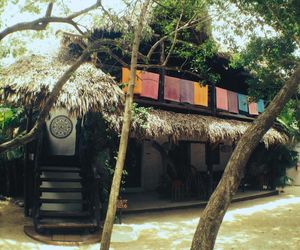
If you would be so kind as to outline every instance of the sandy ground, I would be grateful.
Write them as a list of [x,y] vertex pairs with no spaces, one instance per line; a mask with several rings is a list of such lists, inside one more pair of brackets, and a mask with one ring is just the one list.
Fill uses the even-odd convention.
[[[300,187],[289,187],[280,195],[232,204],[225,217],[218,236],[215,249],[232,249],[241,250],[245,249],[258,250],[300,249]],[[122,225],[115,225],[112,240],[111,249],[133,250],[152,249],[189,249],[195,228],[202,210],[196,209],[184,209],[154,213],[150,213],[134,215],[126,215]],[[23,224],[31,224],[31,220],[23,217],[22,213],[22,209],[7,201],[0,203],[0,250],[25,250],[29,249],[40,250],[78,250],[94,250],[99,249],[99,244],[86,245],[75,247],[67,247],[46,245],[35,241],[26,236],[23,232]]]

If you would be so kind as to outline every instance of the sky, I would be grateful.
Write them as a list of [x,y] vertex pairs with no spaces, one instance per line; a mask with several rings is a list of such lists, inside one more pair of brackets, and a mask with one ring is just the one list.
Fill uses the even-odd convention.
[[[60,45],[60,41],[59,30],[62,30],[71,32],[76,33],[74,28],[72,26],[65,24],[55,24],[53,23],[49,25],[52,33],[57,35],[51,35],[43,39],[36,38],[34,39],[22,37],[22,42],[28,50],[28,53],[32,53],[46,55],[51,55],[57,52]],[[44,12],[40,14],[34,14],[26,12],[20,13],[20,9],[19,6],[24,4],[25,0],[20,0],[20,2],[17,6],[10,2],[1,18],[6,27],[11,26],[17,23],[22,22],[26,22],[34,20],[42,16]],[[69,9],[73,12],[79,11],[92,5],[97,1],[95,0],[64,0],[63,2],[67,5]],[[118,12],[122,12],[125,7],[124,3],[119,0],[103,0],[102,3],[106,9],[112,9]],[[93,21],[91,15],[86,15],[77,19],[79,23],[89,27]],[[6,59],[2,59],[2,64],[6,65],[15,62],[15,57],[14,59],[12,55]],[[53,15],[58,16],[65,16],[59,12],[62,9],[55,8],[55,4],[53,10]],[[23,35],[19,33],[10,35],[10,37],[20,37]],[[3,40],[4,43],[9,46],[9,39],[8,37]],[[93,11],[95,14],[100,13],[100,10]],[[46,10],[46,4],[45,7]]]
[[[49,55],[57,52],[60,45],[60,41],[59,30],[69,31],[73,32],[75,31],[70,25],[58,24],[50,24],[52,32],[56,34],[56,36],[51,35],[43,39],[27,39],[22,37],[22,41],[30,53]],[[2,17],[2,22],[9,26],[19,22],[30,21],[40,17],[44,13],[38,14],[25,13],[20,13],[19,5],[25,2],[27,0],[20,0],[20,4],[17,6],[11,3],[10,3]],[[224,34],[232,33],[232,28],[229,24],[224,22],[224,20],[219,20],[213,19],[213,27],[215,27],[212,31],[212,35],[219,45],[221,50],[225,51],[229,49],[225,44],[225,38]],[[70,10],[76,12],[94,4],[97,0],[64,0],[63,2],[67,5]],[[111,9],[117,12],[122,12],[125,8],[124,3],[120,0],[103,0],[103,4],[107,9]],[[240,48],[244,48],[246,45],[249,38],[246,34],[239,36],[233,36],[235,43]],[[90,27],[93,22],[91,15],[87,15],[78,19],[79,23]],[[14,58],[11,56],[6,59],[2,60],[2,64],[8,64],[14,62]],[[58,12],[59,8],[53,8],[53,15],[62,16],[63,14]],[[273,30],[269,27],[265,27],[269,34],[275,34]],[[264,36],[264,33],[261,29],[257,28],[256,33]],[[231,7],[229,11],[234,12],[237,10]],[[11,36],[20,36],[20,32],[19,34],[14,34]],[[93,12],[97,14],[98,10]],[[215,10],[211,10],[212,13]],[[240,18],[246,18],[241,16]]]

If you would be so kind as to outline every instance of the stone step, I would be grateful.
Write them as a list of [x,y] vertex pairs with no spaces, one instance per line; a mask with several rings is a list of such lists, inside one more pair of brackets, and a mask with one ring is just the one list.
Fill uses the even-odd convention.
[[81,182],[82,180],[82,178],[64,178],[48,177],[42,177],[41,176],[40,181],[45,182]]
[[37,229],[40,230],[83,230],[87,229],[89,230],[93,230],[97,229],[97,224],[92,222],[89,220],[70,220],[64,219],[60,220],[48,219],[41,219],[37,225]]
[[56,167],[52,166],[43,166],[41,167],[40,168],[40,172],[51,172],[68,173],[79,173],[81,172],[80,168],[70,167],[64,167],[54,166]]
[[60,193],[70,193],[68,192],[73,193],[82,192],[83,188],[66,188],[50,187],[41,187],[40,190],[42,192]]
[[52,203],[63,204],[78,203],[85,203],[87,202],[81,199],[56,199],[44,198],[40,198],[40,202],[43,203]]
[[59,211],[45,210],[41,210],[39,214],[40,216],[40,218],[81,218],[86,218],[90,215],[89,214],[87,211]]

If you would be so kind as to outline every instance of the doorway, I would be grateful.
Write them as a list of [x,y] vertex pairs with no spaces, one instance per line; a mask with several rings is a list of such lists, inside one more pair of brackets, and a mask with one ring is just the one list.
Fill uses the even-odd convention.
[[133,191],[141,189],[141,167],[142,147],[142,143],[136,139],[130,138],[132,139],[129,139],[126,157],[124,168],[126,172],[126,173],[123,179],[125,183],[124,184],[125,189],[126,187],[126,191]]

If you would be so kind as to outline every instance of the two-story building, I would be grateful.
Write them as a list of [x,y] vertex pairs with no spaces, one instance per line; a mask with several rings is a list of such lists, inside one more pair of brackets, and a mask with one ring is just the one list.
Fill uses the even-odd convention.
[[[228,69],[226,58],[220,58],[215,65],[221,76],[219,84],[202,85],[201,80],[178,72],[139,70],[135,90],[135,101],[138,107],[146,108],[143,112],[133,117],[132,125],[125,166],[128,173],[125,177],[125,192],[156,192],[169,201],[182,201],[191,199],[206,200],[215,187],[237,142],[258,114],[263,112],[265,104],[262,100],[255,102],[249,102],[245,86],[245,72],[238,72]],[[83,128],[86,121],[86,114],[90,112],[99,112],[113,132],[120,133],[124,95],[117,82],[127,83],[128,79],[128,70],[119,66],[119,75],[114,78],[106,74],[90,63],[86,63],[75,73],[64,87],[46,122],[45,127],[38,140],[26,146],[24,166],[24,184],[25,214],[33,216],[35,228],[38,232],[60,231],[86,229],[93,231],[99,229],[100,217],[99,191],[102,179],[92,159],[88,159],[80,153],[85,150]],[[34,121],[34,115],[42,108],[54,85],[71,63],[62,56],[51,58],[32,56],[23,59],[6,68],[1,69],[1,101],[12,105],[23,106],[27,114],[29,131]],[[276,145],[287,143],[288,137],[277,128],[273,127],[266,133],[261,142],[266,151]],[[254,188],[272,187],[272,182],[258,176],[272,175],[269,170],[257,168],[256,183],[252,183]],[[88,148],[95,148],[93,144]]]

